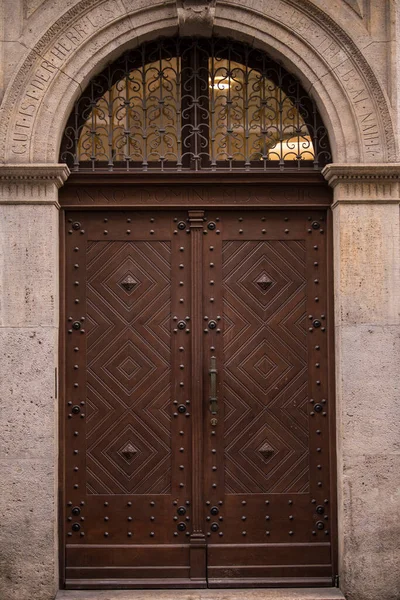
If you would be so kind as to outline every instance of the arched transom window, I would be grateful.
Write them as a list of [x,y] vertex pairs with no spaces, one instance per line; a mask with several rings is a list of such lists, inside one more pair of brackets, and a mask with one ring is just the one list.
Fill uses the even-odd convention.
[[148,171],[218,171],[223,170],[264,171],[271,168],[285,169],[302,168],[320,169],[331,160],[328,136],[314,103],[294,77],[261,51],[246,45],[220,38],[200,39],[172,38],[150,42],[126,53],[91,80],[83,95],[77,100],[65,130],[60,157],[73,171],[100,170]]

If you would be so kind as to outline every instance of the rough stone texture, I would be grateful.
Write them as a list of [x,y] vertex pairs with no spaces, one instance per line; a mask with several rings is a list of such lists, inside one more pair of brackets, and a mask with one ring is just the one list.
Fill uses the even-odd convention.
[[[14,328],[2,327],[0,331],[0,452],[0,460],[52,459],[57,443],[55,425],[57,414],[55,408],[55,376],[57,341],[57,330],[51,327],[33,328]],[[2,477],[2,485],[7,482]],[[25,534],[25,528],[21,531]]]
[[400,560],[400,439],[398,425],[400,418],[400,378],[399,374],[400,354],[399,283],[400,279],[399,212],[399,168],[389,169],[333,165],[323,172],[335,189],[334,212],[334,257],[336,336],[337,443],[338,464],[339,552],[341,587],[349,600],[376,600],[379,596],[389,600],[399,600],[400,572],[397,566]]
[[56,528],[57,520],[55,505],[56,493],[56,486],[53,455],[46,459],[26,459],[0,460],[1,481],[0,508],[1,527],[0,532],[0,596],[2,600],[53,600],[57,589],[57,553],[56,548],[57,532]]
[[163,590],[151,591],[105,591],[101,592],[97,591],[90,592],[84,591],[60,591],[57,596],[56,600],[344,600],[344,597],[340,590],[333,588],[326,589],[294,589],[276,590],[272,589],[266,590],[249,589],[237,590],[193,590],[189,591],[181,590],[161,591]]
[[55,369],[58,365],[58,210],[54,204],[57,185],[49,179],[50,168],[46,166],[47,179],[40,181],[32,176],[32,169],[25,169],[26,179],[13,180],[9,170],[0,168],[0,276],[1,288],[0,311],[0,588],[0,600],[52,600],[57,590],[58,555],[57,498],[58,447],[58,414],[55,396]]
[[400,323],[400,283],[399,260],[400,253],[399,226],[399,204],[369,204],[366,200],[366,204],[341,204],[335,208],[335,256],[337,267],[336,272],[336,320],[341,323],[362,323],[387,324],[391,325]]
[[17,327],[58,325],[58,234],[58,210],[54,206],[4,205],[0,206],[0,278],[1,284],[0,313],[0,326]]
[[398,425],[400,421],[400,380],[399,375],[400,353],[400,328],[396,325],[389,326],[353,324],[338,326],[336,334],[337,350],[337,430],[339,465],[338,470],[341,586],[349,600],[374,600],[381,595],[386,600],[398,600],[400,587],[400,547],[398,542],[400,535],[400,439]]
[[53,600],[57,587],[57,471],[58,441],[57,414],[55,399],[55,366],[57,358],[57,330],[53,328],[4,328],[0,329],[0,556],[0,599],[8,600]]

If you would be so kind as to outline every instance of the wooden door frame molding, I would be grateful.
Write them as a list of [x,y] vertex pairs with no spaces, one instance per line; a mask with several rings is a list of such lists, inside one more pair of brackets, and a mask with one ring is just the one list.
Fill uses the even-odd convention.
[[[334,324],[333,239],[333,221],[330,209],[333,202],[333,191],[319,172],[287,172],[270,172],[261,174],[249,173],[206,174],[182,173],[177,176],[147,173],[143,174],[91,173],[72,174],[64,186],[59,190],[60,216],[60,324],[59,347],[59,438],[60,442],[59,465],[59,584],[61,589],[65,589],[65,538],[66,510],[64,494],[64,478],[63,453],[65,445],[63,426],[65,417],[66,379],[65,344],[65,280],[66,264],[65,241],[65,213],[67,209],[84,210],[166,210],[179,208],[192,209],[254,209],[276,209],[303,210],[320,208],[327,209],[328,255],[328,312],[330,323]],[[337,452],[336,434],[335,353],[334,327],[332,325],[328,353],[329,393],[333,401],[330,407],[330,448],[332,503],[332,558],[334,573],[338,573]],[[203,539],[194,540],[193,550],[197,547],[201,549]],[[167,192],[174,195],[174,201],[163,201]],[[202,194],[195,194],[196,188],[206,193],[206,203]],[[201,576],[202,567],[199,563],[197,574]],[[189,188],[193,193],[183,193]]]
[[[62,208],[98,209],[113,208],[128,209],[211,208],[287,208],[330,207],[333,201],[333,192],[319,171],[311,172],[296,172],[242,173],[181,173],[177,175],[154,173],[135,174],[105,173],[76,173],[71,175],[59,194],[59,201]],[[202,190],[201,194],[196,194],[196,188]]]

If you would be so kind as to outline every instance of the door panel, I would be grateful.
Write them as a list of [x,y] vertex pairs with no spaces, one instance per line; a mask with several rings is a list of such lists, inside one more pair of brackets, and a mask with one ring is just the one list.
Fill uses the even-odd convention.
[[227,213],[210,213],[204,252],[206,269],[204,280],[205,316],[217,323],[215,329],[207,327],[204,364],[210,364],[210,355],[216,356],[218,385],[218,415],[206,414],[206,446],[205,450],[208,554],[208,582],[211,587],[262,585],[332,585],[332,575],[329,452],[327,306],[327,254],[325,214],[283,211],[263,212],[240,211]]
[[[178,219],[185,224],[186,214],[158,213],[67,213],[66,262],[66,327],[66,399],[65,456],[66,582],[68,587],[131,587],[155,586],[190,587],[189,529],[191,509],[191,425],[187,403],[191,397],[190,343],[175,334],[178,313],[185,319],[186,304],[190,297],[190,273],[183,260],[190,260],[190,247],[184,247],[188,234],[175,226]],[[184,353],[187,369],[182,367]]]
[[239,210],[210,211],[181,209],[173,211],[73,211],[66,214],[65,400],[62,430],[65,450],[63,456],[66,587],[206,587],[212,587],[332,585],[333,572],[332,532],[335,516],[331,510],[330,431],[333,421],[333,405],[328,386],[328,286],[326,214],[318,210]]

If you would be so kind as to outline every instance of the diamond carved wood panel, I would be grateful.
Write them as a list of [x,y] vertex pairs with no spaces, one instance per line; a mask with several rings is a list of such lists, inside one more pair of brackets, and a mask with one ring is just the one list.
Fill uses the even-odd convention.
[[307,492],[309,487],[307,388],[306,297],[306,257],[304,241],[224,241],[223,246],[223,305],[224,319],[227,324],[224,334],[225,472],[226,492],[233,494],[258,493],[286,493]]
[[87,261],[87,317],[88,321],[87,374],[88,397],[87,424],[87,450],[86,463],[88,492],[94,494],[148,494],[167,494],[170,490],[171,468],[171,444],[169,404],[171,397],[171,349],[169,324],[171,309],[171,248],[168,242],[114,242],[94,242],[88,246]]

